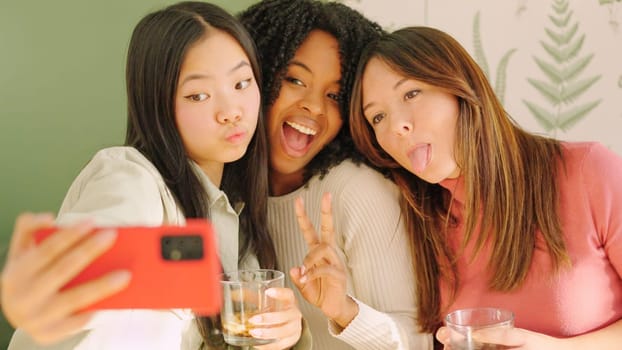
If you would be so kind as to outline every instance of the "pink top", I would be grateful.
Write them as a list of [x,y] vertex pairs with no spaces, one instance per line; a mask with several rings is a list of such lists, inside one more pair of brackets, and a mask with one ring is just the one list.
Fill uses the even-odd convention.
[[[450,306],[449,311],[456,309],[489,306],[512,310],[515,314],[515,326],[558,337],[569,337],[589,332],[606,326],[622,318],[622,159],[599,143],[563,143],[562,147],[566,170],[559,171],[560,211],[562,228],[572,265],[554,276],[546,249],[536,249],[528,277],[525,282],[518,290],[508,293],[495,292],[487,288],[488,277],[486,267],[490,249],[485,246],[471,263],[467,257],[460,258],[458,272],[461,284],[454,303]],[[463,209],[464,185],[460,178],[444,180],[441,185],[454,193],[455,200],[452,209],[455,214]],[[452,233],[460,243],[465,230],[460,224]],[[441,283],[442,301],[446,303],[448,295],[447,285]],[[467,246],[467,253],[471,250],[472,246]]]

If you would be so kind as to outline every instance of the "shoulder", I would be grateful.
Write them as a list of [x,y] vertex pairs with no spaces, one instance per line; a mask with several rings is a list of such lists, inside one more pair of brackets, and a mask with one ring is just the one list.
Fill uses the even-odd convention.
[[113,166],[117,165],[121,167],[126,166],[131,167],[133,166],[143,168],[152,173],[154,172],[159,174],[153,164],[141,153],[135,148],[127,146],[120,146],[116,147],[112,147],[101,149],[94,155],[89,164],[104,164]]
[[602,157],[609,158],[616,154],[600,142],[562,142],[561,144],[564,157],[573,161],[584,161],[591,158],[597,159]]
[[80,176],[89,178],[95,177],[108,176],[123,178],[128,182],[147,181],[156,181],[161,179],[161,176],[153,164],[138,151],[132,147],[110,147],[98,151],[89,162],[82,170]]
[[58,221],[68,222],[88,215],[96,219],[97,223],[120,223],[162,221],[162,214],[163,196],[166,192],[166,187],[162,178],[153,165],[135,149],[130,147],[112,147],[98,151],[80,173],[69,188],[59,212],[63,219]]
[[326,181],[323,191],[330,191],[333,195],[333,200],[338,208],[340,206],[345,210],[349,209],[363,210],[364,207],[375,208],[379,206],[383,206],[397,209],[399,212],[399,191],[396,185],[382,174],[366,165],[362,164],[354,164],[351,160],[346,160],[341,163],[332,169],[322,181]]
[[382,190],[392,190],[395,186],[393,182],[377,171],[364,164],[356,164],[349,160],[344,161],[332,168],[322,181],[326,181],[332,187],[340,191],[354,191],[369,190],[375,188],[379,188]]
[[595,216],[595,222],[601,220],[596,218],[602,218],[605,223],[609,222],[610,215],[618,215],[622,197],[622,183],[619,179],[622,175],[622,158],[600,143],[562,143],[564,162],[559,175],[561,182],[560,191],[572,194],[572,202],[585,202],[585,210]]
[[601,179],[611,176],[619,176],[622,169],[622,158],[611,150],[602,144],[597,142],[562,142],[562,152],[564,164],[566,172],[571,176],[573,171],[577,171],[584,175],[593,176],[597,179]]

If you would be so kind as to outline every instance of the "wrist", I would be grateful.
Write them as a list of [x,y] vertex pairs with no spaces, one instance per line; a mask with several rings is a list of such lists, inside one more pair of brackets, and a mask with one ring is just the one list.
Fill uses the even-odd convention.
[[334,322],[342,328],[345,329],[350,323],[358,314],[359,310],[359,306],[350,296],[346,295],[344,306],[342,310],[338,316],[332,319]]
[[580,341],[577,342],[577,337],[561,338],[554,338],[552,337],[555,342],[557,342],[558,343],[554,346],[559,346],[560,344],[562,349],[571,350],[576,350],[583,349],[582,345]]

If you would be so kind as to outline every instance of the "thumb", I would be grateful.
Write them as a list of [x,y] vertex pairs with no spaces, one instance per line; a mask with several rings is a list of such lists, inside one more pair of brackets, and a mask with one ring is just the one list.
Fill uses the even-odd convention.
[[481,343],[485,343],[502,345],[512,347],[518,347],[524,345],[525,341],[525,335],[520,329],[514,328],[491,328],[489,329],[484,329],[478,330],[473,332],[473,340]]
[[291,307],[292,305],[296,305],[296,301],[295,296],[293,292],[290,288],[272,287],[267,290],[266,293],[267,296],[275,300],[280,309],[285,309]]
[[450,338],[450,334],[449,329],[446,328],[448,327],[440,327],[436,333],[436,338],[440,343],[444,344],[444,345],[449,343]]

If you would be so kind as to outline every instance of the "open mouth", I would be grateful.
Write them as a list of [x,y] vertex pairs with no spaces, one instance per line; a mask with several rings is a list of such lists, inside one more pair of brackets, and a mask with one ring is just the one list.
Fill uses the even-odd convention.
[[286,152],[288,155],[297,157],[305,154],[310,147],[317,133],[317,130],[295,122],[286,121],[282,127],[283,144]]
[[408,152],[408,156],[411,162],[413,170],[417,173],[422,173],[426,169],[429,164],[430,160],[430,148],[431,148],[430,144],[424,144],[419,144]]

